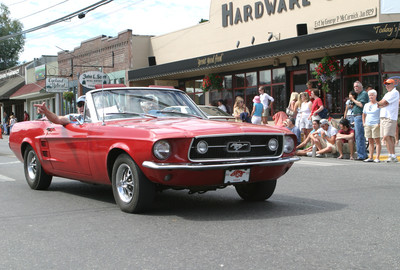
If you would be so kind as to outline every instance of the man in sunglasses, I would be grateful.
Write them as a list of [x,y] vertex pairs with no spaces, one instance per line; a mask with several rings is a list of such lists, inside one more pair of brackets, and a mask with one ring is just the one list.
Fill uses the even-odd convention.
[[59,124],[64,125],[71,123],[75,123],[82,122],[83,118],[85,101],[85,96],[83,95],[78,98],[76,102],[77,104],[77,110],[79,114],[78,116],[74,115],[71,115],[59,116],[52,112],[48,109],[45,102],[41,104],[34,104],[34,107],[37,107],[37,112],[41,114],[46,116],[48,120],[55,124]]

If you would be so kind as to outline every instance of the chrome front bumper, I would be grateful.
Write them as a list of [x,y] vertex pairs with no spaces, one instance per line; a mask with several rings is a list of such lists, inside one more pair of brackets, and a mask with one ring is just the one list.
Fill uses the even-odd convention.
[[159,170],[170,170],[174,169],[185,170],[199,170],[222,169],[226,169],[234,167],[237,168],[237,167],[260,166],[277,166],[295,162],[301,159],[298,157],[293,157],[289,158],[282,158],[274,160],[269,160],[246,162],[240,162],[222,163],[214,164],[206,163],[208,164],[200,163],[181,163],[177,164],[173,163],[157,163],[150,161],[145,161],[141,164],[147,168]]

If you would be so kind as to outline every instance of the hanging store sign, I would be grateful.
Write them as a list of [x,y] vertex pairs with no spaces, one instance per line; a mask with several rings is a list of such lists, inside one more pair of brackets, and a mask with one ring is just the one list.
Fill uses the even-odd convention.
[[95,85],[109,84],[110,82],[110,80],[107,74],[102,73],[104,72],[96,71],[91,71],[83,73],[79,78],[79,81],[81,85],[89,89],[95,89]]
[[377,9],[376,7],[374,8],[370,8],[345,14],[341,14],[334,17],[332,17],[321,19],[314,21],[314,29],[318,29],[321,28],[349,22],[353,21],[360,20],[377,16]]
[[46,92],[62,92],[69,91],[68,83],[68,79],[66,78],[58,78],[54,77],[52,78],[46,78]]

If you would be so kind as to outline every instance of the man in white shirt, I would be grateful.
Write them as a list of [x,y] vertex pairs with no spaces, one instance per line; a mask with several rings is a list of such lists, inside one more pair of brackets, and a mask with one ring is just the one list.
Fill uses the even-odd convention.
[[319,151],[315,152],[317,157],[321,157],[324,155],[322,154],[330,153],[334,154],[337,152],[336,143],[336,138],[338,131],[337,129],[330,125],[327,119],[321,119],[320,123],[320,127],[317,131],[313,133],[313,137],[314,143]]
[[380,134],[384,141],[385,139],[386,146],[389,153],[388,157],[387,162],[398,162],[397,158],[395,154],[395,138],[399,106],[399,93],[395,86],[395,81],[392,79],[388,79],[384,82],[387,92],[382,99],[382,100],[378,102],[378,107],[381,108],[380,113]]
[[221,99],[219,100],[218,101],[218,108],[225,112],[227,112],[226,106],[223,104],[223,100]]
[[267,86],[260,86],[259,89],[260,100],[263,105],[262,122],[264,124],[268,124],[268,115],[269,117],[268,110],[270,106],[271,108],[273,101],[274,103],[274,98],[267,94],[266,91]]

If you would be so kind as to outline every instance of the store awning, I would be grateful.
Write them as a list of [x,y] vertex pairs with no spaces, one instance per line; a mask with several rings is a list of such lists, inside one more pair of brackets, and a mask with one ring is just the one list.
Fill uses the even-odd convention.
[[40,90],[44,89],[45,87],[45,80],[41,80],[35,83],[31,83],[23,86],[10,96],[10,99],[25,99],[29,98],[36,97],[40,94]]
[[233,65],[253,61],[282,56],[336,48],[395,39],[400,39],[399,31],[400,27],[400,22],[383,23],[366,25],[338,29],[319,33],[300,36],[283,40],[256,45],[194,58],[165,64],[157,65],[135,70],[128,71],[128,81],[134,81],[152,79],[179,74]]
[[0,81],[0,100],[9,99],[12,94],[19,89],[24,85],[25,81],[23,77],[15,77],[13,78],[8,78],[4,80]]

